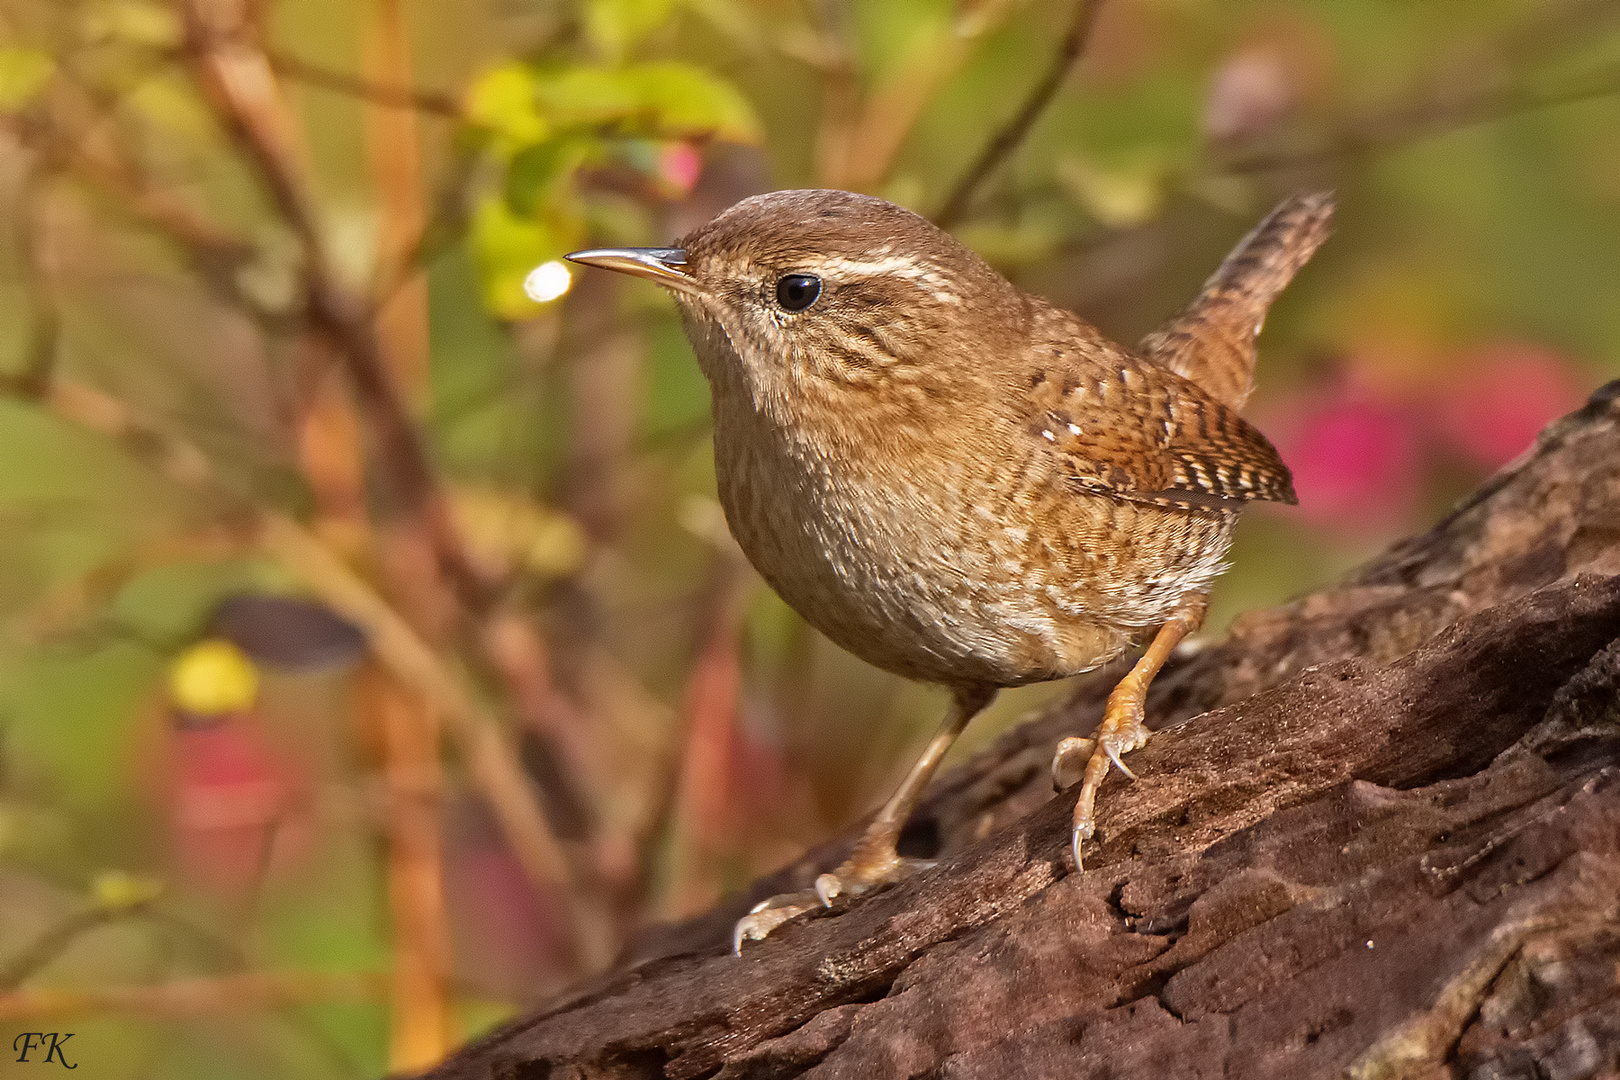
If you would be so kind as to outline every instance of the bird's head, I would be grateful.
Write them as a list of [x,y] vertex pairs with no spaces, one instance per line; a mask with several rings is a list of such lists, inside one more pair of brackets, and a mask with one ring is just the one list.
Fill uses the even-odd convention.
[[955,238],[909,210],[877,198],[834,190],[793,190],[759,195],[741,201],[669,249],[599,249],[572,253],[570,260],[647,278],[669,289],[679,304],[699,360],[718,395],[733,386],[747,390],[757,403],[804,391],[817,383],[855,389],[940,380],[953,358],[980,354],[1025,317],[1017,290]]

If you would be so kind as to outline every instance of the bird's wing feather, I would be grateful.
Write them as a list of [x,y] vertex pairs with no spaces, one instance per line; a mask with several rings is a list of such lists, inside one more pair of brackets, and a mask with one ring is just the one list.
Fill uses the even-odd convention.
[[1076,361],[1058,359],[1037,371],[1030,379],[1028,430],[1031,437],[1048,446],[1077,490],[1157,505],[1187,509],[1231,511],[1252,500],[1296,502],[1290,473],[1273,446],[1258,430],[1188,380],[1162,368],[1117,353]]
[[1256,355],[1256,337],[1273,301],[1328,236],[1335,204],[1331,192],[1294,195],[1281,203],[1237,245],[1188,306],[1140,343],[1139,351],[1153,361],[1195,383],[1215,400],[1233,409],[1240,408],[1252,389]]

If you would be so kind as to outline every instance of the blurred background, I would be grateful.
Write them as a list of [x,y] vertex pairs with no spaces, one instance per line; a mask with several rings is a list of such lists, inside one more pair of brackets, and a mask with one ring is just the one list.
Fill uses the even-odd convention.
[[[32,1031],[74,1032],[65,1056],[99,1077],[369,1077],[426,1067],[462,1041],[605,965],[640,927],[693,913],[851,822],[883,798],[942,712],[944,695],[867,669],[811,632],[753,576],[729,539],[713,491],[707,393],[667,299],[650,285],[557,262],[579,246],[666,244],[741,197],[771,188],[830,185],[877,193],[940,219],[1016,281],[1132,342],[1191,297],[1228,248],[1285,192],[1331,185],[1341,198],[1338,232],[1272,313],[1251,412],[1294,469],[1301,505],[1250,513],[1214,602],[1213,635],[1241,610],[1286,600],[1429,522],[1620,368],[1620,6],[1596,0],[1105,0],[1097,5],[1019,0],[0,0],[0,1043]],[[956,752],[965,755],[1063,691],[1062,685],[1007,692]]]

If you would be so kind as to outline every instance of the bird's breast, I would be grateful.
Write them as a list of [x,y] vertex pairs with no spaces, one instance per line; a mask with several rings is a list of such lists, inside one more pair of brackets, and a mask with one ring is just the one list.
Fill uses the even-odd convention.
[[1187,586],[1205,586],[1218,571],[1226,532],[1193,515],[1075,495],[1043,472],[1037,455],[989,466],[980,454],[911,456],[892,444],[865,454],[782,430],[744,406],[717,404],[715,443],[719,494],[733,533],[752,563],[790,606],[842,647],[886,670],[926,681],[1014,685],[1088,671],[1122,652],[1141,630],[1164,621]]

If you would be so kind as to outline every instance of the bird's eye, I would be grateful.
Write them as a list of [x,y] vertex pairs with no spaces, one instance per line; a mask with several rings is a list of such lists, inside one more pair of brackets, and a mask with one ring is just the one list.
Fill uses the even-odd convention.
[[776,297],[779,305],[787,312],[800,312],[812,305],[821,293],[821,281],[817,276],[805,274],[788,274],[779,279],[776,289]]

